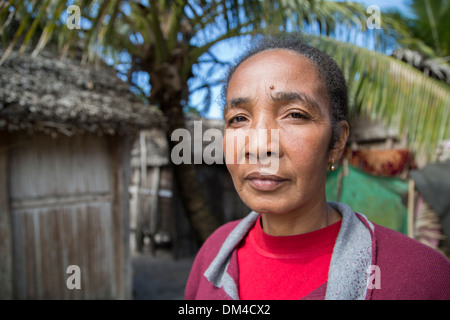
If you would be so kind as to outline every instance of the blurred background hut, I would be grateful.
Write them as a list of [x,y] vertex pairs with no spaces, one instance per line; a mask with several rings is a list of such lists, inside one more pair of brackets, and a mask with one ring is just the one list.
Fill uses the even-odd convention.
[[424,159],[424,155],[415,153],[409,146],[406,138],[407,132],[401,132],[393,126],[389,128],[380,121],[375,121],[363,116],[357,116],[352,119],[351,132],[345,154],[337,170],[328,174],[326,190],[328,201],[341,201],[350,205],[355,211],[363,213],[374,222],[398,231],[415,239],[429,246],[450,258],[450,201],[448,197],[450,190],[449,174],[450,170],[450,140],[444,141],[438,144],[435,155],[436,161],[423,166],[419,165]]
[[[157,249],[169,250],[175,259],[194,255],[199,248],[192,228],[186,216],[174,178],[171,156],[165,131],[159,129],[149,129],[141,132],[133,147],[131,162],[130,203],[130,227],[131,232],[130,244],[133,252],[139,253],[148,252],[155,256]],[[203,160],[204,148],[212,142],[203,140],[203,133],[210,129],[216,129],[223,133],[224,122],[220,120],[202,118],[191,115],[186,122],[190,137],[192,158],[202,159],[202,163],[196,165],[199,180],[201,181],[202,191],[217,219],[222,224],[229,221],[242,218],[250,212],[248,208],[242,201],[235,190],[231,177],[224,163],[206,164]],[[195,122],[202,131],[200,135],[194,129]],[[195,149],[194,145],[203,146]]]
[[[49,50],[34,58],[27,54],[21,56],[15,51],[0,68],[0,298],[6,299],[131,299],[132,268],[129,246],[129,200],[130,156],[134,140],[140,130],[163,125],[164,119],[159,110],[138,101],[125,84],[116,77],[114,70],[104,65],[85,67],[76,60],[59,60]],[[79,266],[81,272],[79,279],[82,290],[71,289],[65,284],[71,274],[67,268],[71,265]]]

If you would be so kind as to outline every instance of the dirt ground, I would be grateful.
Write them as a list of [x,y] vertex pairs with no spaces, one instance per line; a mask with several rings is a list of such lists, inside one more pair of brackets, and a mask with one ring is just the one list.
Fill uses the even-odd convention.
[[153,257],[150,253],[132,254],[133,266],[133,300],[184,300],[184,291],[186,283],[194,258],[195,257],[186,257],[175,259],[169,252],[159,251]]

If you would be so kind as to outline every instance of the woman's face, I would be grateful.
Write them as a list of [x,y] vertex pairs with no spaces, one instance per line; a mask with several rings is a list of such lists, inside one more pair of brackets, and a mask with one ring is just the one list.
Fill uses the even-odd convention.
[[[332,160],[339,160],[343,147],[328,151],[332,133],[329,107],[330,103],[325,86],[312,62],[293,51],[278,49],[259,53],[247,59],[236,69],[229,82],[226,97],[227,102],[224,113],[226,134],[223,141],[227,167],[231,175],[236,189],[242,200],[253,210],[261,214],[272,213],[279,214],[296,212],[312,206],[325,199],[325,185],[327,168]],[[246,133],[250,131],[260,132],[267,129],[266,140],[263,134],[254,140],[242,136],[256,137]],[[278,161],[277,166],[269,165],[268,156],[273,161]]]

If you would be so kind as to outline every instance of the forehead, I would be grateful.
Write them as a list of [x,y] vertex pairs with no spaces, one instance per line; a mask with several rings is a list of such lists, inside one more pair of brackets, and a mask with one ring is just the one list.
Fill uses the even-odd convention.
[[260,52],[246,59],[238,66],[230,80],[231,80],[237,75],[242,76],[243,73],[248,74],[273,72],[274,78],[291,77],[296,77],[308,75],[313,78],[320,81],[318,71],[314,63],[307,58],[292,50],[284,49],[272,49]]
[[[241,96],[245,96],[260,95],[257,93],[266,92],[267,88],[272,86],[276,89],[273,91],[299,92],[307,94],[323,103],[328,104],[327,93],[325,86],[314,63],[307,58],[294,51],[286,49],[272,49],[255,54],[242,62],[236,69],[229,82],[227,90],[227,100]],[[261,87],[264,91],[260,91]]]
[[306,84],[319,90],[325,89],[325,85],[320,76],[317,68],[311,60],[294,51],[286,49],[271,49],[256,54],[243,61],[237,68],[230,79],[227,90],[227,97],[233,82],[239,82],[238,86],[241,90],[245,90],[249,85],[257,83],[267,85],[268,81],[272,85],[285,86],[289,84],[293,85]]

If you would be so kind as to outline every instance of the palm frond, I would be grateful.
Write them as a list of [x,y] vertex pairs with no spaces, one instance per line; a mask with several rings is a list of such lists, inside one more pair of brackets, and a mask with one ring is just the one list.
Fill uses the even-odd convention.
[[[338,26],[346,26],[352,29],[364,30],[367,18],[364,5],[350,2],[307,0],[248,0],[244,1],[228,0],[205,1],[201,0],[158,0],[148,2],[117,0],[81,0],[69,1],[81,8],[83,18],[90,26],[83,30],[69,30],[59,16],[69,2],[52,0],[39,1],[23,0],[0,1],[0,30],[8,33],[7,48],[0,62],[5,60],[16,44],[20,44],[23,49],[30,45],[33,39],[39,39],[34,51],[36,55],[56,34],[62,53],[81,42],[87,59],[94,60],[108,52],[126,50],[133,56],[145,61],[147,69],[155,67],[154,63],[170,63],[171,54],[180,49],[185,58],[179,70],[182,79],[187,80],[194,64],[201,62],[201,56],[209,51],[212,46],[220,41],[246,34],[273,32],[289,29],[322,36],[312,37],[314,45],[332,55],[343,69],[348,80],[350,92],[351,111],[364,113],[377,118],[385,119],[388,125],[397,125],[401,131],[407,131],[411,147],[417,151],[432,155],[436,144],[449,135],[449,107],[450,95],[448,86],[433,80],[394,58],[347,43],[336,41],[326,36],[334,36]],[[382,42],[410,35],[407,25],[388,15],[383,15],[382,27],[385,33],[379,33],[375,40]],[[132,41],[138,36],[142,38],[142,42]],[[150,59],[156,52],[159,59]],[[12,29],[12,21],[17,23]]]
[[437,146],[440,141],[450,138],[450,86],[429,77],[407,64],[392,57],[347,43],[337,41],[327,37],[311,37],[310,40],[313,45],[331,55],[342,68],[349,85],[349,99],[350,115],[361,114],[367,115],[373,119],[381,119],[389,126],[397,127],[402,134],[407,133],[409,145],[413,151],[427,155],[428,160],[432,161]]

